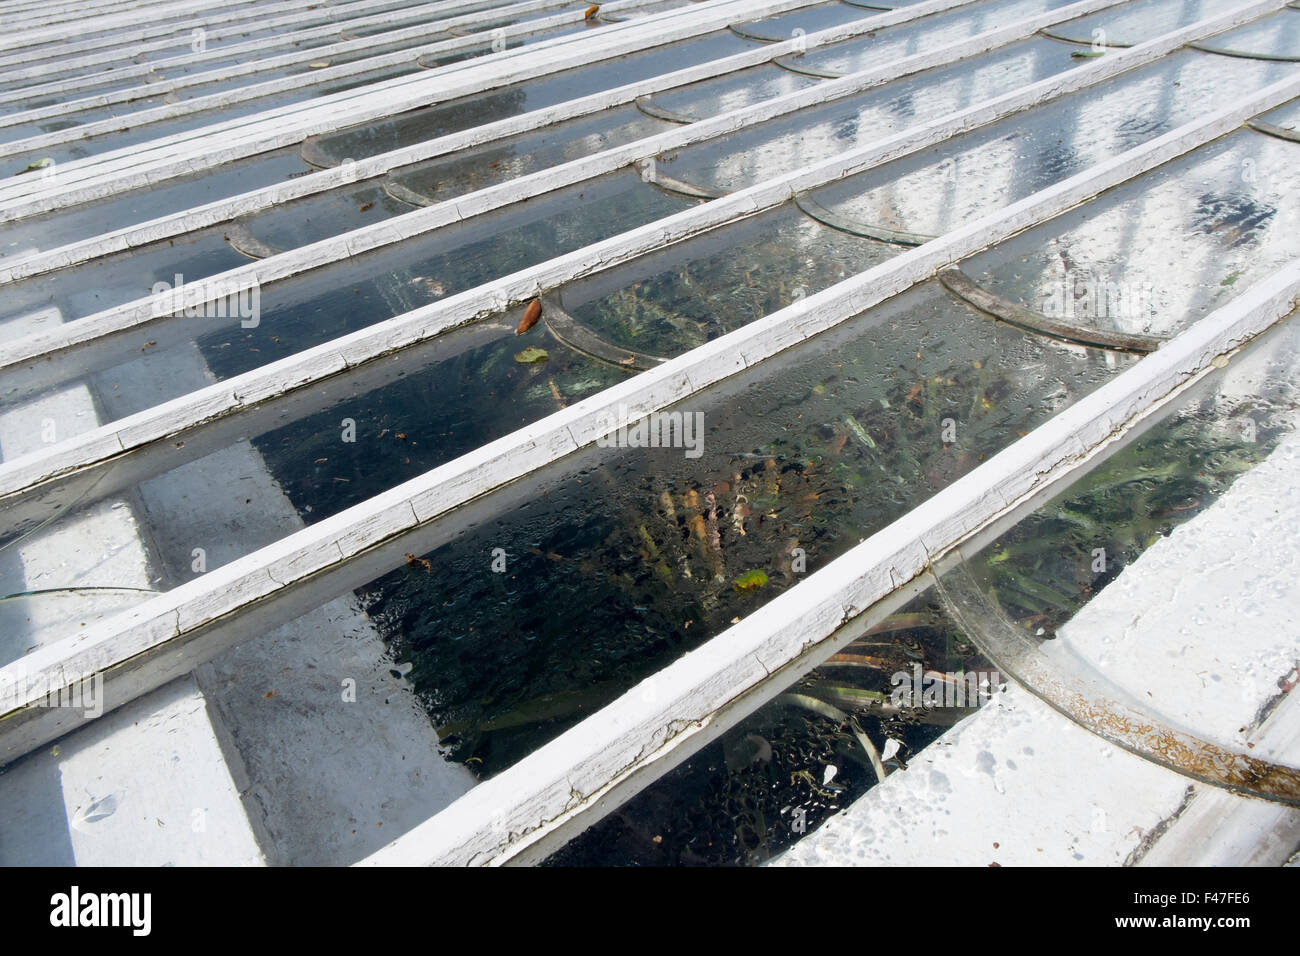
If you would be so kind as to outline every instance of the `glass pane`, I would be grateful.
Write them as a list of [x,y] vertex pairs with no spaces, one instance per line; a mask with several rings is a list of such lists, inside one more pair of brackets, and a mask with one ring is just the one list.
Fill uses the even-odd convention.
[[752,44],[724,30],[541,78],[528,82],[463,98],[320,137],[317,146],[321,153],[337,162],[345,158],[358,159],[563,102],[578,97],[752,49]]
[[915,55],[1066,5],[1065,0],[990,0],[877,31],[864,37],[809,52],[791,61],[799,69],[824,70],[839,74],[855,72],[879,63],[883,60]]
[[733,28],[737,34],[746,38],[769,42],[791,39],[797,29],[809,34],[871,16],[873,11],[849,4],[836,2],[811,6],[776,16],[735,24]]
[[1229,135],[1155,171],[1140,184],[1126,184],[1044,226],[1035,228],[962,264],[964,271],[995,296],[1080,326],[1170,336],[1295,259],[1298,251],[1296,237],[1300,216],[1289,198],[1300,185],[1296,145],[1246,129]]
[[1080,44],[1123,47],[1132,46],[1171,31],[1223,12],[1223,5],[1209,0],[1139,0],[1048,28],[1042,31],[1045,35]]
[[[1136,359],[1065,346],[992,322],[931,280],[788,355],[778,357],[674,409],[704,419],[693,444],[678,448],[590,448],[458,514],[454,538],[408,539],[386,551],[389,573],[349,583],[401,662],[453,755],[480,774],[493,773],[800,579],[790,559],[801,548],[809,572],[899,516]],[[519,362],[520,342],[506,326],[496,341],[456,354],[454,338],[438,344],[445,361],[422,369],[388,370],[392,383],[362,394],[333,392],[337,404],[196,459],[205,443],[167,443],[168,455],[188,462],[135,486],[165,578],[172,584],[191,579],[194,548],[204,548],[209,568],[284,534],[287,524],[320,520],[626,374],[545,340],[545,362]],[[943,441],[947,417],[960,421],[956,442]],[[491,571],[494,547],[507,554],[504,572]],[[222,529],[210,524],[214,513],[231,515]],[[347,441],[345,418],[353,419],[357,441]],[[480,666],[489,648],[495,667]]]
[[[69,378],[95,372],[98,386],[111,397],[101,412],[110,420],[186,392],[212,381],[255,368],[326,341],[685,209],[695,202],[656,189],[628,171],[581,184],[404,242],[271,284],[255,293],[245,289],[194,316],[161,317],[148,325],[148,347],[131,336],[100,342],[71,356],[43,384],[58,390]],[[195,367],[195,344],[204,352],[201,376],[179,375],[178,368]],[[148,390],[120,386],[143,374],[152,384]],[[145,278],[170,285],[172,278],[165,271]]]
[[[870,233],[876,227],[922,239],[948,232],[1205,115],[1221,101],[1224,88],[1242,96],[1283,79],[1290,68],[1283,64],[1215,57],[1193,51],[1182,51],[1098,85],[955,138],[899,162],[854,176],[811,193],[812,200]],[[1285,176],[1285,150],[1265,150],[1251,162],[1263,162]],[[1222,192],[1231,193],[1235,184],[1221,176],[1214,181]],[[1256,149],[1255,138],[1243,137],[1243,149]],[[1150,188],[1139,184],[1135,189],[1146,195]]]
[[1300,60],[1300,17],[1295,9],[1288,9],[1262,18],[1250,24],[1212,37],[1198,45],[1203,49],[1229,52],[1242,55],[1291,60]]

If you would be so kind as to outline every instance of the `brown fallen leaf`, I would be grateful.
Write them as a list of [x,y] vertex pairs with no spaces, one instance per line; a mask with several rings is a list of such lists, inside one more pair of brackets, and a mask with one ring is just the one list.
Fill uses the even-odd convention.
[[539,300],[535,299],[529,303],[517,328],[515,334],[521,335],[527,332],[536,324],[540,317],[542,312],[541,304]]
[[360,212],[365,212],[373,208],[374,202],[366,202],[358,207]]
[[407,565],[413,568],[422,568],[427,573],[431,573],[433,567],[430,560],[423,558],[419,558],[409,552],[404,555]]
[[587,8],[584,15],[584,19],[590,21],[596,16],[600,8],[600,4],[593,4]]

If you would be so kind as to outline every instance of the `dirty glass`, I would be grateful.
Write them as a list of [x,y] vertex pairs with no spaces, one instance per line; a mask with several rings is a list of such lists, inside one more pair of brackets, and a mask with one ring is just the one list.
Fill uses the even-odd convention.
[[[877,170],[871,170],[811,192],[810,199],[870,233],[874,229],[896,231],[915,241],[943,234],[1205,115],[1222,100],[1226,88],[1241,97],[1288,76],[1286,65],[1218,57],[1184,50],[1100,84],[955,138]],[[1285,178],[1285,150],[1265,149],[1253,139],[1245,137],[1241,161],[1263,162]],[[1213,180],[1220,192],[1231,193],[1236,185],[1221,174]],[[1150,189],[1144,184],[1136,188],[1145,195]],[[1248,151],[1262,148],[1261,157]]]
[[981,286],[1000,298],[1079,325],[1168,337],[1296,258],[1300,214],[1291,198],[1300,186],[1297,145],[1246,129],[1235,132],[1153,172],[1138,183],[1122,184],[1090,203],[969,259],[961,268]]
[[[248,249],[260,256],[293,249],[412,211],[416,203],[436,202],[669,128],[669,124],[648,118],[629,106],[466,150],[428,163],[401,167],[386,178],[370,179],[280,204],[239,220],[188,233],[182,238],[155,243],[61,271],[10,284],[0,311],[0,321],[56,304],[68,320],[148,295],[153,282],[160,278],[172,284],[178,272],[188,283],[249,263]],[[139,281],[123,281],[134,275]]]
[[[1246,130],[1108,194],[1100,205],[1077,211],[973,258],[964,268],[971,280],[1001,299],[1091,326],[1156,336],[1171,332],[1153,321],[1182,321],[1194,311],[1230,298],[1240,277],[1267,274],[1294,253],[1292,208],[1283,201],[1295,177],[1291,143]],[[1020,115],[1015,129],[999,124],[928,151],[813,192],[801,200],[804,209],[826,223],[870,237],[917,242],[1060,180],[1089,164],[1156,135],[1195,110],[1221,75],[1263,83],[1279,65],[1189,53],[1103,88]],[[638,199],[617,206],[625,220],[604,218],[599,233],[562,231],[567,241],[542,240],[528,252],[506,232],[497,248],[517,250],[513,256],[455,257],[424,255],[427,242],[444,245],[511,218],[508,211],[463,224],[443,237],[413,241],[269,285],[261,294],[266,321],[231,340],[229,356],[243,359],[215,373],[222,377],[244,371],[567,250],[632,226],[688,205],[667,206],[629,173],[611,177]],[[150,324],[150,353],[140,359],[125,343],[97,348],[48,371],[47,384],[130,357],[127,368],[166,364],[169,347],[189,348],[194,323],[180,319]],[[1170,96],[1151,118],[1137,117],[1129,129],[1103,136],[1111,109],[1145,84],[1163,85],[1174,76],[1185,76],[1187,92]],[[1040,111],[1090,130],[1098,122],[1098,135],[1081,135],[1069,153],[1054,139],[1052,122],[1036,123]],[[1224,267],[1210,288],[1173,278],[1199,261]],[[561,221],[573,214],[564,196],[587,196],[589,187],[579,186],[537,202],[532,211],[560,208]],[[1148,211],[1166,202],[1181,210],[1176,221],[1191,220],[1194,226],[1172,235],[1171,220]],[[1121,265],[1112,262],[1120,239],[1134,248]],[[1208,63],[1203,85],[1191,60]],[[1017,167],[990,160],[999,155],[1015,156]],[[584,202],[589,206],[605,193],[593,188]],[[1027,151],[1035,136],[1043,140],[1043,150]],[[171,280],[166,273],[146,277],[149,283]],[[187,390],[178,382],[161,399]],[[22,301],[23,312],[46,303]],[[1091,303],[1075,302],[1092,290]],[[1021,259],[1036,263],[1029,274]]]
[[1198,44],[1198,48],[1251,57],[1272,58],[1300,62],[1300,11],[1293,9],[1285,9],[1239,28],[1216,35]]
[[[671,128],[670,124],[645,116],[630,104],[462,150],[447,156],[394,169],[381,183],[367,182],[350,190],[336,189],[325,195],[283,205],[253,217],[248,224],[252,232],[274,248],[291,248],[368,224],[376,218],[402,214],[417,206],[430,205],[656,134]],[[374,209],[360,210],[368,202],[374,203]]]
[[336,163],[346,158],[356,159],[408,146],[432,138],[564,102],[571,99],[741,52],[753,46],[726,31],[719,31],[688,39],[515,85],[493,90],[320,137],[317,149]]
[[[0,80],[0,91],[21,91],[25,94],[0,109],[4,113],[62,102],[65,96],[54,94],[48,99],[29,98],[42,96],[46,84],[82,77],[77,89],[94,89],[96,93],[127,89],[152,80],[193,75],[291,52],[310,50],[360,36],[380,36],[384,33],[410,28],[428,17],[427,11],[399,14],[385,23],[356,26],[364,21],[384,16],[384,12],[364,11],[352,16],[334,14],[334,22],[316,26],[310,21],[287,24],[273,34],[274,42],[262,43],[251,49],[238,49],[250,41],[241,36],[229,38],[235,42],[208,47],[200,57],[193,54],[191,34],[185,33],[184,42],[142,52],[136,59],[152,67],[149,71],[126,77],[108,63],[95,63],[68,69],[66,56],[48,66],[34,87],[31,79]],[[462,7],[457,16],[493,7],[493,3],[481,3]],[[344,56],[350,59],[368,54],[363,50]],[[423,5],[414,0],[402,7]]]
[[[720,189],[741,189],[775,173],[785,172],[809,162],[876,141],[892,133],[1072,68],[1076,63],[1057,44],[1039,38],[1011,44],[993,52],[892,81],[884,85],[774,119],[753,128],[675,150],[658,160],[664,172],[688,182]],[[689,87],[668,97],[659,93],[652,98],[656,106],[691,106],[677,98],[689,95]]]
[[[1244,130],[967,261],[961,267],[975,284],[996,296],[1085,327],[1098,324],[1166,335],[1191,319],[1170,314],[1179,307],[1202,313],[1227,301],[1256,274],[1264,275],[1294,257],[1292,231],[1269,214],[1252,213],[1244,229],[1208,216],[1180,197],[1194,184],[1202,210],[1229,209],[1285,194],[1292,144]],[[480,283],[519,264],[518,255],[546,257],[560,236],[576,249],[595,236],[581,229],[583,203],[614,204],[626,214],[637,208],[645,221],[688,206],[626,174],[588,192],[574,213],[570,197],[495,215],[493,230],[459,226],[441,239],[445,252],[423,246],[402,266],[378,275],[366,258],[269,286],[259,327],[245,330],[229,320],[194,340],[192,319],[170,324],[176,338],[155,340],[153,354],[118,353],[121,364],[97,375],[102,412],[112,420],[220,378],[239,373],[351,330],[369,313],[396,314]],[[824,229],[785,207],[560,289],[558,302],[577,316],[588,334],[577,341],[562,325],[541,324],[542,348],[576,367],[646,367],[883,259],[903,248]],[[604,383],[577,373],[573,384],[537,385],[526,414],[500,422],[509,430]],[[1126,270],[1116,252],[1114,237],[1134,236],[1134,249],[1149,250],[1187,242],[1176,268],[1164,263],[1145,276]],[[1151,212],[1172,205],[1204,221],[1184,239],[1184,219]],[[809,250],[793,271],[779,253],[786,245]],[[122,381],[152,383],[127,397],[120,388]],[[505,339],[517,320],[491,323]],[[484,354],[498,362],[509,345],[495,345]],[[1246,283],[1231,280],[1236,261],[1248,274]],[[453,252],[466,247],[482,250],[468,259]],[[1153,328],[1150,316],[1163,317],[1168,329]],[[1243,168],[1258,174],[1252,183],[1240,180]],[[1205,276],[1201,261],[1225,272]],[[1071,262],[1067,283],[1059,269]],[[466,435],[486,435],[470,425]]]
[[[876,170],[860,174],[816,193],[817,201],[859,222],[933,237],[967,218],[977,209],[1005,205],[1102,159],[1142,143],[1202,115],[1227,87],[1244,94],[1287,76],[1286,65],[1207,56],[1184,50],[1104,82],[1038,106]],[[726,190],[742,188],[806,163],[880,140],[881,136],[981,101],[1071,67],[1075,63],[1058,43],[1036,39],[874,90],[676,151],[659,163],[664,171],[691,184]]]
[[[559,74],[379,120],[318,139],[318,155],[333,156],[332,163],[364,157],[567,100],[571,98],[752,48],[752,44],[724,31],[568,71]],[[126,223],[140,222],[268,185],[312,171],[294,147],[245,158],[192,176],[166,180],[158,186],[30,219],[6,228],[3,242],[6,255],[47,248],[121,228]],[[33,160],[29,155],[6,162],[16,174]],[[41,151],[41,158],[58,159],[57,148]],[[160,126],[150,125],[146,138],[162,135]],[[580,23],[574,29],[589,29]]]
[[816,32],[868,17],[884,7],[862,7],[851,4],[837,2],[814,5],[775,16],[733,24],[732,29],[737,35],[762,42],[774,42],[791,39],[797,29],[806,34]]
[[880,30],[861,38],[856,38],[789,58],[791,69],[821,71],[836,74],[852,73],[877,64],[883,59],[892,59],[924,53],[993,29],[1006,26],[1019,20],[1065,6],[1067,0],[991,0]]
[[[132,30],[147,29],[148,25],[126,28],[114,39],[114,33],[104,37],[102,42],[89,50],[62,50],[52,42],[48,46],[48,55],[24,61],[18,68],[40,67],[42,79],[57,77],[61,78],[105,71],[106,62],[69,70],[66,65],[69,60],[131,44],[133,61],[146,62],[155,61],[164,62],[192,51],[193,32],[191,23],[178,23],[173,31],[155,31],[145,40],[125,41],[120,37]],[[221,43],[240,43],[259,40],[279,40],[286,37],[293,43],[292,34],[315,27],[336,26],[341,32],[352,18],[348,16],[347,6],[328,8],[330,12],[308,17],[297,17],[292,14],[258,15],[253,23],[224,22],[214,23],[208,28],[205,39],[212,48]],[[364,12],[368,16],[415,6],[415,0],[406,0],[400,3],[379,5]],[[8,82],[0,83],[0,89],[17,89],[24,80],[8,78]],[[88,39],[80,34],[76,41]]]
[[[279,68],[230,78],[223,77],[220,69],[213,70],[214,78],[207,82],[104,105],[90,105],[86,108],[20,123],[10,123],[0,126],[0,144],[149,109],[289,77],[314,74],[326,68],[448,39],[450,34],[427,34],[421,37],[385,44],[376,43],[364,50],[346,54],[322,54],[317,60],[305,60]],[[245,104],[220,109],[220,119],[240,115],[245,108],[253,111],[305,100],[344,88],[323,84],[280,94],[248,100]],[[97,90],[88,95],[78,90],[52,99],[55,104],[84,98],[92,100],[101,93]],[[167,134],[163,124],[148,124],[142,129],[152,137]],[[38,100],[28,100],[26,106],[35,110],[44,105]],[[115,148],[115,144],[106,137],[103,141],[103,150]],[[380,71],[373,74],[377,80],[391,74]],[[356,76],[366,82],[367,72]]]
[[1132,46],[1223,12],[1225,6],[1212,0],[1140,0],[1053,26],[1042,31],[1046,35],[1070,42],[1090,45],[1123,47]]

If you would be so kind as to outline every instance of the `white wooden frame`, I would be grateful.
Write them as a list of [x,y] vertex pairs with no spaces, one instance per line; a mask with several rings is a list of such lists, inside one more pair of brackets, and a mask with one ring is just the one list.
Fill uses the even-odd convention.
[[[65,732],[64,715],[50,716],[37,705],[50,686],[71,684],[132,660],[137,694],[148,690],[150,661],[159,682],[166,673],[168,646],[217,622],[228,622],[318,575],[597,440],[610,430],[610,420],[633,421],[717,383],[843,322],[961,258],[1063,212],[1100,193],[1215,139],[1300,85],[1298,76],[1235,102],[1017,202],[608,389],[381,494],[0,668],[0,760],[7,761]],[[945,543],[943,535],[958,526],[973,531],[989,509],[1007,504],[1007,493],[1057,466],[1043,463],[1044,441],[1051,461],[1086,455],[1089,429],[1115,430],[1133,410],[1161,393],[1160,383],[1192,374],[1227,347],[1221,343],[1254,328],[1264,308],[1270,322],[1289,311],[1300,285],[1299,265],[1217,313],[1217,323],[1208,320],[1142,362],[1152,375],[1139,377],[1136,399],[1105,386],[1100,425],[1069,410],[1062,416],[1070,428],[1045,426],[993,461],[1031,462],[1017,482],[1005,478],[961,481],[889,529],[900,560],[925,561]],[[558,800],[563,808],[577,792],[585,802],[595,790],[559,792],[527,781],[508,792],[521,798],[514,807],[530,821],[553,819],[533,814]],[[645,735],[646,724],[627,725],[616,710],[606,727],[632,731],[624,743],[646,753],[682,728],[680,716]],[[809,622],[846,621],[866,605],[825,601],[800,610]],[[599,747],[602,786],[625,765],[617,750],[603,741]],[[722,636],[695,655],[725,655],[730,662],[737,647]],[[553,764],[555,752],[548,747],[544,758],[525,767],[552,767],[563,780],[571,761]],[[871,580],[895,586],[906,581],[876,563]],[[739,674],[773,670],[747,651]],[[1187,356],[1187,341],[1202,343],[1208,334],[1218,350]],[[191,667],[202,660],[202,649],[191,645],[183,657]],[[480,812],[461,801],[451,819]],[[429,833],[422,826],[415,844],[424,855]],[[760,616],[765,622],[779,619],[770,605]],[[468,828],[461,821],[450,829],[463,839]],[[1096,415],[1095,401],[1079,405]]]
[[[98,38],[99,44],[116,43],[115,36],[148,37],[163,32],[187,32],[193,26],[201,26],[208,23],[240,23],[274,12],[293,10],[297,7],[293,0],[247,0],[234,4],[222,4],[214,10],[208,0],[184,0],[168,4],[105,13],[80,22],[93,34],[109,33],[114,35]],[[16,24],[17,29],[0,34],[0,51],[49,44],[60,44],[68,39],[69,26],[63,22],[47,23],[39,21]],[[148,25],[130,33],[120,32],[142,24]]]

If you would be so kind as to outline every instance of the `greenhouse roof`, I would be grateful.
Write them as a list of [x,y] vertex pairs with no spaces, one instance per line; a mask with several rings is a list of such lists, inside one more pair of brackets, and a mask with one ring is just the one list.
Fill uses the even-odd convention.
[[[796,861],[982,862],[984,837],[1051,793],[1088,825],[1020,822],[1067,861],[1189,860],[1198,824],[1234,837],[1217,861],[1286,859],[1300,844],[1295,718],[1294,524],[1294,473],[1300,284],[1300,7],[1275,0],[773,0],[558,1],[0,0],[0,615],[0,861],[8,863],[316,863],[738,862]],[[958,800],[992,828],[921,845]],[[749,820],[734,789],[763,790],[771,807]],[[1235,621],[1257,614],[1257,632],[1221,651]],[[911,820],[908,839],[878,837],[881,820]]]

